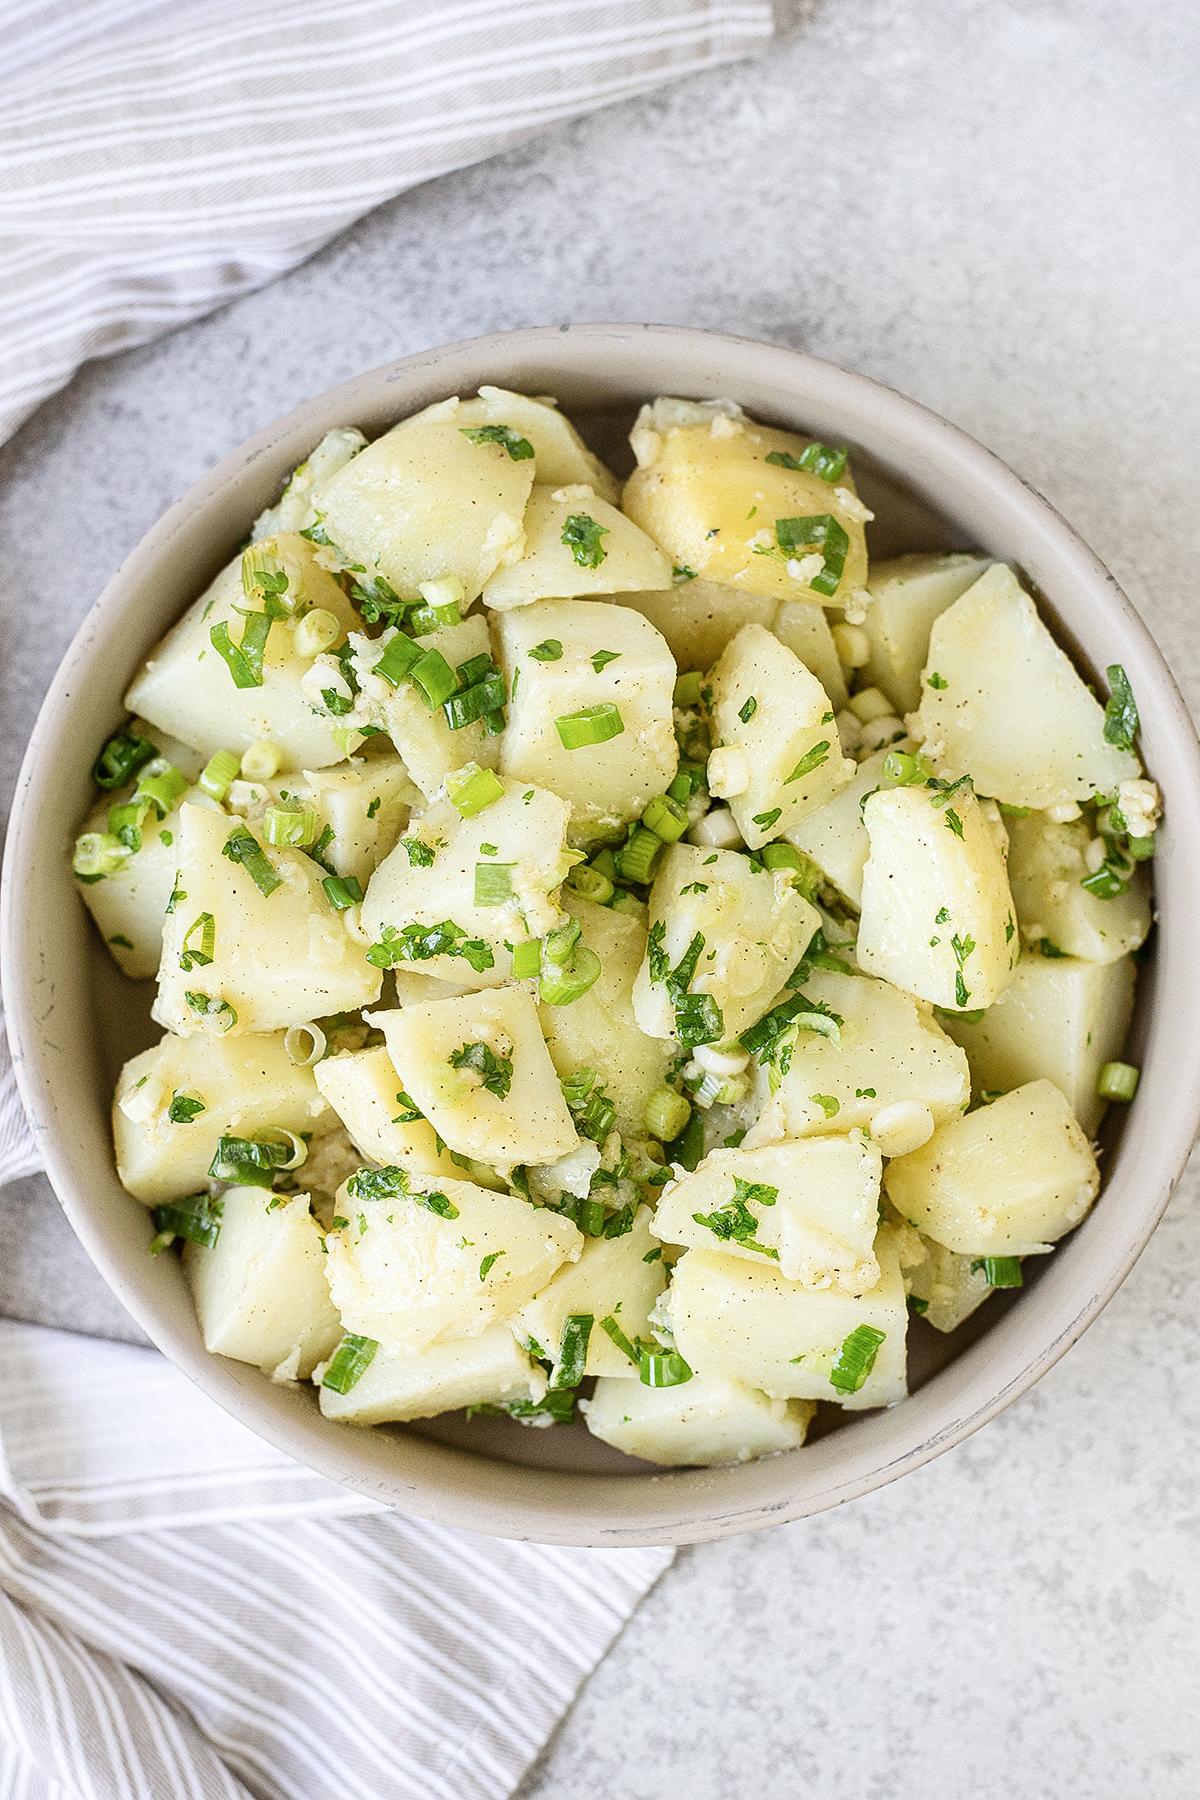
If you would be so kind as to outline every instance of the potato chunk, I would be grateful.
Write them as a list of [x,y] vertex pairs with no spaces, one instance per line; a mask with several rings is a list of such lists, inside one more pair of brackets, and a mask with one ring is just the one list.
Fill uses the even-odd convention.
[[859,1134],[853,1138],[833,1137],[773,1145],[755,1150],[725,1149],[711,1151],[694,1173],[668,1186],[660,1199],[652,1230],[662,1241],[747,1257],[760,1266],[774,1264],[785,1279],[809,1288],[837,1287],[858,1296],[873,1288],[881,1275],[872,1250],[877,1226],[881,1159],[879,1151]]
[[435,1130],[405,1095],[401,1080],[385,1045],[354,1052],[342,1052],[325,1058],[313,1068],[317,1087],[343,1123],[360,1154],[385,1165],[395,1165],[414,1175],[461,1180],[463,1172],[443,1147],[439,1149]]
[[1042,1078],[1053,1082],[1065,1098],[1086,1134],[1094,1136],[1107,1104],[1096,1095],[1097,1080],[1103,1064],[1120,1058],[1131,1016],[1136,971],[1130,959],[1099,963],[1070,958],[1052,958],[1026,953],[1001,999],[976,1023],[948,1018],[947,1030],[966,1052],[975,1090],[1006,1091]]
[[355,562],[383,575],[403,600],[417,600],[422,583],[447,575],[462,580],[467,601],[474,600],[502,562],[518,560],[524,545],[523,513],[534,481],[534,459],[514,459],[499,442],[472,442],[456,419],[459,402],[452,398],[405,420],[366,448],[324,485],[319,499],[326,535]]
[[[874,1247],[881,1278],[867,1294],[855,1298],[832,1288],[814,1290],[786,1280],[779,1271],[716,1251],[689,1249],[675,1267],[671,1291],[670,1316],[678,1348],[697,1376],[734,1378],[775,1397],[833,1401],[850,1410],[889,1405],[905,1396],[907,1308],[894,1234],[881,1227]],[[882,1334],[870,1372],[857,1390],[845,1391],[854,1378],[841,1376],[837,1366],[853,1356],[845,1343],[863,1325]],[[832,1379],[836,1372],[844,1385],[839,1388]]]
[[186,1243],[182,1260],[208,1351],[255,1365],[280,1379],[307,1379],[315,1366],[333,1350],[343,1333],[339,1316],[330,1296],[319,1227],[309,1212],[309,1196],[303,1193],[281,1202],[262,1188],[234,1186],[223,1194],[220,1233],[213,1248]]
[[[594,826],[615,827],[641,814],[649,800],[666,789],[678,766],[671,705],[676,665],[662,636],[639,614],[605,602],[545,601],[502,615],[499,624],[501,663],[512,695],[501,751],[501,771],[509,779],[546,786],[571,804],[574,833],[595,836]],[[603,741],[567,749],[556,721],[587,708],[615,706],[621,729]]]
[[611,1316],[629,1341],[650,1336],[649,1312],[667,1283],[661,1257],[647,1263],[646,1258],[658,1247],[649,1230],[651,1209],[639,1207],[632,1228],[618,1238],[586,1238],[579,1261],[564,1264],[540,1291],[508,1321],[520,1344],[536,1346],[532,1353],[555,1361],[559,1353],[565,1322],[570,1315],[590,1315],[594,1321],[589,1335],[585,1371],[587,1375],[637,1376],[636,1369],[601,1326],[601,1320]]
[[572,423],[557,408],[557,402],[548,396],[530,397],[485,384],[478,389],[478,398],[460,400],[455,417],[460,429],[477,429],[505,425],[526,439],[535,453],[535,481],[551,487],[582,483],[591,485],[602,499],[615,505],[619,498],[619,482],[588,448]]
[[[510,977],[511,953],[504,947],[547,932],[563,918],[555,899],[570,863],[563,850],[570,810],[563,800],[546,790],[504,781],[502,796],[465,820],[451,800],[436,801],[372,876],[362,908],[362,926],[378,940],[411,924],[431,927],[449,920],[466,934],[456,942],[483,946],[486,953],[458,950],[410,959],[421,972],[477,988],[495,986]],[[504,875],[497,877],[499,889],[478,886],[479,880],[490,881],[494,870],[507,871],[509,898],[483,904],[491,893],[504,888]]]
[[922,1148],[890,1163],[883,1178],[888,1196],[899,1213],[919,1230],[956,1252],[980,1256],[1019,1256],[1044,1250],[1083,1219],[1099,1188],[1099,1173],[1090,1145],[1061,1092],[1048,1079],[1031,1081],[975,1112],[940,1128]]
[[801,1446],[816,1408],[812,1402],[768,1398],[765,1394],[733,1379],[695,1376],[687,1383],[664,1389],[652,1389],[633,1379],[601,1378],[593,1397],[579,1404],[592,1434],[628,1455],[667,1466],[719,1466],[739,1463]]
[[[536,1002],[525,989],[512,987],[373,1014],[370,1021],[384,1030],[388,1050],[406,1091],[452,1151],[494,1165],[551,1163],[576,1148],[577,1135],[539,1025]],[[473,1047],[475,1058],[462,1060]]]
[[1143,864],[1135,869],[1128,892],[1106,900],[1094,895],[1080,885],[1089,872],[1084,856],[1091,836],[1085,821],[1058,823],[1038,812],[1010,821],[1009,877],[1023,941],[1034,946],[1045,940],[1064,954],[1100,963],[1119,960],[1146,940],[1151,924],[1150,879]]
[[[94,882],[79,885],[81,895],[119,968],[134,980],[156,976],[162,953],[162,931],[180,862],[176,841],[181,828],[179,805],[159,821],[152,811],[143,825],[141,848],[131,857],[125,867]],[[198,805],[219,814],[222,808],[198,787],[191,787],[179,804]],[[107,832],[108,797],[85,821],[84,832]],[[121,799],[132,798],[132,787],[124,792]]]
[[467,1406],[521,1400],[538,1401],[544,1397],[547,1383],[543,1372],[517,1347],[507,1326],[498,1322],[472,1338],[439,1342],[418,1353],[380,1343],[363,1375],[345,1395],[324,1387],[319,1388],[321,1410],[325,1417],[360,1426],[430,1417]]
[[[312,809],[316,816],[317,840],[323,862],[339,875],[355,877],[365,889],[373,871],[395,845],[412,806],[421,804],[422,794],[410,779],[400,756],[375,755],[368,758],[357,756],[338,768],[276,776],[268,781],[234,781],[226,801],[231,811],[246,819],[256,834],[267,807],[281,802]],[[187,797],[190,802],[207,803],[203,791],[197,788]],[[211,810],[218,810],[215,802],[207,801]]]
[[[166,921],[154,1019],[180,1035],[269,1032],[339,1011],[356,1009],[379,997],[382,975],[367,962],[364,947],[349,936],[342,915],[332,907],[322,887],[322,869],[301,850],[272,849],[266,859],[280,884],[264,895],[245,866],[223,855],[225,845],[240,826],[221,815],[186,804],[181,810],[176,904]],[[213,921],[212,961],[204,962],[194,954],[204,944],[204,918]],[[205,1000],[226,1008],[218,1013],[206,1010]]]
[[787,600],[780,603],[772,625],[773,632],[787,648],[791,650],[822,685],[833,708],[838,711],[846,707],[848,700],[846,677],[839,658],[828,620],[823,610],[803,601]]
[[863,872],[861,924],[857,945],[859,964],[866,971],[943,1008],[960,1010],[991,1006],[1006,987],[1019,956],[1015,911],[994,827],[968,789],[950,798],[921,786],[880,791],[867,800],[862,812],[872,847]]
[[[711,995],[722,1015],[721,1038],[732,1039],[761,1018],[781,992],[788,977],[820,925],[820,914],[794,887],[787,871],[752,871],[746,858],[736,853],[677,842],[663,854],[651,894],[649,948],[634,985],[633,1006],[641,1031],[664,1040],[676,1035],[676,1005],[666,984],[681,963],[689,958],[694,972],[685,985],[690,992]],[[698,935],[699,950],[688,956]]]
[[[128,690],[124,704],[208,757],[222,748],[242,754],[255,742],[268,739],[279,747],[289,768],[321,768],[344,760],[345,753],[332,735],[336,720],[314,713],[300,685],[312,662],[296,647],[294,622],[286,618],[271,624],[263,657],[261,685],[240,689],[210,637],[211,629],[224,623],[234,645],[240,644],[245,621],[236,609],[250,606],[242,588],[240,556],[228,565],[152,652]],[[361,620],[339,585],[314,559],[314,546],[296,533],[278,533],[273,546],[289,578],[289,596],[303,595],[307,608],[329,611],[346,631],[361,629]]]
[[960,553],[940,554],[915,553],[873,565],[866,585],[873,598],[863,625],[871,646],[871,656],[860,675],[861,686],[877,685],[892,702],[898,715],[918,709],[922,698],[921,675],[927,659],[933,622],[969,589],[991,564],[989,559]]
[[[380,718],[420,791],[429,799],[438,792],[450,772],[473,762],[483,767],[498,767],[501,739],[488,733],[481,719],[452,730],[441,705],[430,708],[412,681],[406,679],[383,700]],[[475,614],[456,625],[414,639],[422,648],[439,652],[454,670],[481,655],[491,656],[491,642],[486,618]],[[387,678],[375,677],[385,687]]]
[[[832,482],[798,466],[810,440],[715,411],[693,423],[677,401],[663,400],[643,409],[631,438],[640,463],[624,489],[622,507],[669,555],[674,565],[687,568],[705,579],[785,599],[803,597],[815,604],[845,604],[850,594],[866,582],[867,562],[863,525],[866,514],[856,497],[848,468]],[[789,461],[768,463],[770,455]]]
[[740,832],[752,850],[782,835],[802,819],[827,803],[854,776],[855,764],[842,755],[832,707],[822,685],[793,652],[760,626],[748,625],[732,640],[712,673],[712,713],[718,745],[740,751],[745,760],[746,785],[738,791],[725,790]]
[[920,708],[920,726],[925,752],[940,775],[954,778],[970,773],[979,791],[1007,804],[1041,809],[1116,791],[1121,781],[1140,775],[1138,758],[1103,741],[1104,712],[1039,618],[1036,608],[1007,565],[995,564],[933,623]]
[[840,1044],[814,1032],[801,1032],[791,1055],[790,1067],[744,1142],[747,1149],[776,1141],[869,1127],[877,1112],[900,1101],[915,1101],[928,1107],[937,1124],[956,1118],[970,1100],[970,1083],[966,1056],[913,999],[883,981],[816,969],[804,985],[804,995],[829,1007],[840,1019]]
[[582,1234],[567,1218],[515,1196],[490,1192],[468,1182],[405,1182],[401,1172],[363,1170],[338,1191],[336,1217],[348,1221],[327,1235],[329,1287],[346,1329],[399,1349],[420,1352],[440,1340],[476,1337],[498,1320],[507,1318],[547,1282],[564,1261],[577,1259],[583,1244]]
[[[312,1069],[295,1065],[284,1048],[284,1033],[213,1038],[168,1036],[124,1065],[114,1097],[113,1127],[119,1178],[130,1194],[152,1206],[194,1193],[203,1186],[221,1135],[249,1136],[268,1128],[322,1135],[336,1128],[336,1118],[318,1091]],[[187,1122],[172,1122],[168,1114],[176,1094],[201,1099],[204,1108]]]
[[[736,633],[748,622],[771,628],[779,605],[775,598],[696,578],[655,592],[641,592],[614,596],[615,602],[641,613],[664,637],[680,671],[706,671],[712,667]],[[821,610],[805,604],[803,610],[824,622]]]
[[858,764],[852,779],[832,799],[785,832],[786,839],[810,857],[825,876],[859,909],[862,904],[863,873],[870,850],[870,840],[864,820],[862,803],[866,797],[886,785],[883,770],[890,748],[880,749]]
[[487,607],[501,612],[551,597],[592,596],[639,590],[661,590],[671,582],[671,567],[661,550],[639,528],[588,485],[574,484],[555,488],[535,486],[524,516],[526,552],[520,561],[499,569],[485,586],[483,597]]

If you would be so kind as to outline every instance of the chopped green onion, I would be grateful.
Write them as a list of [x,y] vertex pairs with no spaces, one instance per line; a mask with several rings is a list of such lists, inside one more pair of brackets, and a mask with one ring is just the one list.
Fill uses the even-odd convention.
[[482,1259],[479,1268],[479,1279],[481,1283],[485,1281],[490,1270],[498,1260],[507,1254],[502,1250],[487,1255]]
[[600,1320],[600,1326],[621,1353],[632,1363],[636,1365],[639,1361],[639,1352],[624,1333],[614,1317],[610,1315]]
[[131,853],[130,847],[113,833],[90,832],[82,835],[76,841],[72,865],[75,874],[82,880],[89,883],[118,872],[128,865]]
[[548,933],[543,943],[543,958],[560,967],[568,962],[581,936],[581,928],[578,920],[570,916],[563,925]]
[[918,1316],[923,1316],[928,1312],[929,1304],[928,1300],[912,1294],[908,1299],[909,1309]]
[[812,545],[821,551],[823,562],[822,570],[806,584],[814,591],[830,597],[835,594],[841,579],[849,546],[848,536],[838,520],[833,515],[822,514],[775,520],[775,531],[779,550],[786,556],[794,556],[795,552]]
[[683,761],[666,791],[670,798],[685,805],[706,783],[706,764],[701,762]]
[[246,615],[241,644],[236,646],[231,639],[227,623],[223,621],[210,628],[210,642],[226,663],[237,689],[247,689],[263,685],[263,655],[272,620],[266,612],[254,612]]
[[238,1023],[238,1014],[231,1004],[217,996],[212,996],[196,991],[185,991],[185,1000],[191,1010],[201,1018],[226,1018],[222,1029],[224,1033],[229,1031]]
[[212,1198],[206,1193],[199,1193],[152,1209],[152,1217],[157,1233],[181,1237],[189,1242],[211,1249],[217,1241],[221,1229],[222,1201]]
[[267,897],[283,884],[281,879],[255,838],[245,826],[236,826],[223,847],[222,854],[245,869],[263,896]]
[[383,655],[373,668],[372,673],[385,677],[394,688],[417,667],[427,653],[408,636],[398,630],[388,642]]
[[507,703],[507,688],[503,677],[497,672],[458,693],[453,694],[443,702],[443,711],[452,731],[462,729],[491,713],[499,710]]
[[585,1374],[589,1340],[594,1322],[594,1314],[569,1314],[564,1323],[558,1357],[549,1379],[549,1385],[552,1390],[577,1387]]
[[250,746],[241,758],[240,773],[246,780],[254,782],[270,780],[279,770],[282,760],[282,754],[278,745],[269,740],[258,740]]
[[538,997],[546,1004],[560,1006],[573,1003],[592,987],[602,971],[602,965],[596,953],[580,945],[574,951],[566,964],[558,966],[543,959]]
[[[203,912],[193,922],[184,935],[179,963],[181,969],[185,972],[191,972],[193,966],[205,966],[212,963],[215,944],[215,918],[210,912]],[[198,929],[201,934],[198,948],[191,940]]]
[[1129,1102],[1134,1098],[1140,1079],[1140,1069],[1136,1066],[1121,1062],[1108,1062],[1102,1068],[1097,1079],[1097,1096],[1106,1100]]
[[802,470],[814,473],[829,484],[835,483],[843,473],[848,455],[847,448],[835,450],[815,441],[806,446],[799,459],[786,452],[775,451],[768,453],[764,460],[768,464],[796,471]]
[[674,706],[683,709],[694,707],[700,702],[703,677],[699,671],[690,671],[678,676],[675,683],[672,697]]
[[1020,1258],[1010,1256],[978,1258],[972,1261],[970,1271],[972,1275],[982,1271],[989,1285],[995,1288],[1020,1288],[1023,1284],[1023,1280]]
[[765,846],[759,854],[766,870],[784,869],[804,874],[813,867],[809,859],[791,845],[784,842],[774,842]]
[[286,1030],[284,1041],[285,1052],[294,1065],[304,1067],[312,1066],[323,1059],[327,1049],[327,1039],[325,1033],[317,1023],[312,1023],[292,1025]]
[[188,789],[189,784],[184,776],[164,758],[155,758],[145,766],[139,775],[134,802],[151,801],[155,805],[161,818],[165,818]]
[[552,639],[547,639],[531,649],[529,653],[532,658],[541,662],[551,662],[561,660],[563,653],[563,646],[560,640]]
[[556,718],[555,723],[560,740],[564,748],[571,751],[605,742],[625,732],[622,717],[615,704],[605,701]]
[[435,649],[429,649],[423,653],[410,672],[412,679],[430,710],[440,705],[454,693],[457,687],[457,677],[441,652]]
[[240,758],[232,751],[222,750],[213,754],[198,778],[198,784],[209,796],[218,801],[224,801],[233,782],[238,778],[240,771]]
[[132,853],[137,853],[142,848],[142,836],[141,827],[151,807],[150,801],[143,802],[136,800],[127,803],[111,805],[108,810],[108,830]]
[[665,1143],[675,1139],[686,1127],[691,1116],[691,1108],[685,1097],[674,1089],[662,1087],[655,1090],[647,1101],[644,1112],[644,1125],[651,1136]]
[[652,869],[663,847],[663,840],[654,832],[639,824],[632,831],[626,844],[617,851],[614,859],[617,874],[624,880],[644,884],[650,882]]
[[680,1353],[676,1350],[658,1351],[639,1345],[639,1373],[641,1382],[651,1388],[665,1388],[683,1384],[693,1378],[693,1372]]
[[342,624],[333,613],[323,608],[315,608],[306,613],[298,620],[293,629],[293,642],[296,652],[308,661],[332,647],[343,634]]
[[168,1111],[169,1122],[176,1124],[191,1124],[199,1114],[207,1110],[206,1104],[201,1096],[194,1091],[175,1090]]
[[830,1374],[830,1383],[838,1393],[847,1395],[857,1392],[862,1388],[872,1371],[880,1347],[885,1340],[886,1334],[871,1326],[864,1324],[856,1328],[842,1343]]
[[462,818],[469,818],[475,816],[493,802],[503,797],[505,791],[501,782],[492,770],[482,768],[472,761],[447,775],[447,793]]
[[574,894],[597,905],[606,906],[615,894],[614,884],[607,877],[595,868],[585,864],[571,869],[566,879],[566,886]]
[[1105,708],[1103,734],[1106,742],[1122,750],[1131,751],[1140,726],[1138,710],[1130,683],[1122,664],[1109,665],[1106,672],[1110,687],[1110,697]]
[[1156,834],[1152,832],[1147,835],[1139,837],[1133,836],[1128,837],[1126,841],[1129,856],[1136,862],[1152,859],[1156,853]]
[[512,1083],[513,1065],[511,1058],[496,1055],[486,1043],[478,1041],[462,1045],[448,1058],[451,1068],[469,1068],[480,1077],[482,1087],[501,1100],[507,1098]]
[[271,1187],[275,1173],[294,1161],[296,1153],[293,1134],[284,1133],[287,1143],[265,1138],[247,1139],[222,1135],[208,1171],[210,1178],[243,1184]]
[[141,766],[158,756],[158,747],[150,739],[135,735],[126,729],[107,740],[93,767],[92,776],[96,785],[106,790],[113,790],[126,784]]
[[668,794],[661,794],[649,802],[642,817],[642,825],[666,843],[674,843],[682,837],[690,823],[686,807]]
[[474,891],[474,905],[482,907],[492,907],[506,904],[513,899],[512,872],[517,865],[513,863],[497,863],[485,862],[475,864]]
[[428,635],[444,629],[449,629],[461,623],[461,610],[455,602],[436,605],[424,604],[414,607],[407,619],[408,627],[418,636]]
[[675,1035],[683,1046],[690,1048],[722,1040],[725,1033],[724,1020],[721,1008],[710,994],[688,994],[682,996],[675,1004]]
[[1109,859],[1105,859],[1097,871],[1081,879],[1080,885],[1095,897],[1104,900],[1116,898],[1128,892],[1131,883]]
[[316,814],[312,808],[301,808],[292,806],[270,805],[266,810],[263,821],[263,835],[265,842],[273,847],[292,847],[305,848],[313,843],[317,835]]
[[360,884],[356,878],[348,875],[344,877],[332,876],[323,879],[322,886],[331,905],[338,911],[344,911],[361,902],[363,898],[363,891]]
[[893,750],[888,752],[883,765],[883,773],[886,780],[901,786],[912,785],[925,778],[918,756],[912,754]]
[[534,446],[512,427],[497,424],[476,428],[458,428],[473,444],[494,443],[500,445],[513,461],[531,459],[535,456]]
[[513,978],[517,980],[535,978],[541,974],[542,944],[541,939],[528,939],[513,946],[511,954],[511,965]]
[[378,1341],[357,1334],[346,1334],[324,1373],[321,1386],[339,1394],[345,1394],[352,1390],[370,1365],[379,1347]]
[[694,1172],[704,1155],[705,1145],[704,1119],[700,1111],[692,1110],[687,1124],[679,1136],[670,1143],[663,1144],[669,1162],[681,1164],[688,1172]]
[[571,550],[574,561],[578,566],[589,569],[598,569],[608,553],[600,543],[601,536],[609,534],[609,529],[602,526],[589,515],[583,514],[568,515],[561,534],[561,542]]

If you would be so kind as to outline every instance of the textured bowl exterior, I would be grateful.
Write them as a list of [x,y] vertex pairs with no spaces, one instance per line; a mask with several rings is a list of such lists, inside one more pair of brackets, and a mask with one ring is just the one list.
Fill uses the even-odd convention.
[[[313,399],[227,456],[154,526],[91,609],[47,694],[21,774],[8,842],[0,923],[3,983],[17,1077],[50,1178],[76,1233],[114,1292],[160,1348],[212,1398],[270,1442],[334,1480],[421,1517],[496,1536],[597,1547],[692,1542],[749,1531],[824,1510],[898,1478],[969,1435],[1025,1391],[1072,1345],[1111,1297],[1146,1243],[1184,1166],[1200,1117],[1200,1009],[1195,1005],[1191,915],[1200,886],[1200,749],[1181,697],[1152,639],[1110,575],[1046,502],[975,441],[915,403],[865,378],[788,349],[682,328],[602,324],[517,331],[442,348],[373,371]],[[117,1183],[109,1133],[110,1078],[101,1045],[97,1006],[120,1006],[95,988],[87,922],[69,871],[69,848],[91,795],[89,767],[96,748],[124,717],[120,696],[148,649],[235,550],[253,516],[276,497],[282,479],[329,427],[354,422],[371,434],[448,393],[472,394],[481,382],[557,396],[568,413],[621,409],[658,393],[735,398],[757,417],[857,447],[942,517],[950,538],[1017,564],[1047,602],[1058,632],[1095,672],[1121,661],[1140,700],[1144,759],[1166,794],[1166,824],[1156,868],[1159,933],[1156,957],[1141,973],[1138,1020],[1143,1076],[1095,1210],[991,1328],[901,1406],[859,1419],[799,1452],[730,1468],[629,1475],[528,1467],[399,1432],[365,1432],[323,1420],[306,1393],[273,1384],[254,1368],[206,1354],[177,1261],[146,1256],[146,1213]]]

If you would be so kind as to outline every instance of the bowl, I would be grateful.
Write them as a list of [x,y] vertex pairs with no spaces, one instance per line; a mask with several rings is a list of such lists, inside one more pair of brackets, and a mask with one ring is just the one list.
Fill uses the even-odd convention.
[[[158,1346],[207,1394],[269,1442],[335,1481],[417,1516],[500,1537],[607,1547],[705,1541],[813,1514],[892,1481],[967,1437],[1028,1389],[1083,1333],[1136,1262],[1181,1173],[1200,1118],[1200,1015],[1192,998],[1192,910],[1200,882],[1200,748],[1180,694],[1150,636],[1110,575],[1044,499],[959,429],[876,382],[791,350],[678,327],[592,324],[516,331],[437,349],[364,374],[303,405],[226,457],[153,527],[91,609],[50,687],[21,772],[9,836],[0,927],[3,980],[17,1078],[50,1179],[77,1235],[116,1295]],[[206,1354],[178,1261],[147,1256],[147,1214],[117,1183],[108,1126],[111,1089],[121,1061],[154,1040],[146,989],[118,975],[92,932],[71,877],[69,849],[90,797],[93,753],[124,717],[120,696],[150,647],[234,552],[255,515],[275,498],[284,476],[332,426],[355,423],[372,436],[428,403],[486,382],[556,396],[600,452],[618,458],[636,406],[657,393],[736,399],[757,418],[851,446],[861,493],[877,515],[871,552],[976,547],[1023,570],[1052,629],[1090,679],[1120,661],[1140,701],[1144,759],[1164,790],[1166,813],[1156,871],[1159,928],[1155,956],[1141,972],[1134,1034],[1144,1075],[1135,1101],[1109,1129],[1104,1190],[1091,1214],[1016,1294],[995,1296],[948,1340],[914,1320],[911,1398],[888,1410],[847,1420],[798,1451],[722,1469],[662,1470],[620,1456],[576,1428],[541,1433],[491,1419],[365,1431],[322,1419],[312,1392],[273,1384],[255,1368]]]

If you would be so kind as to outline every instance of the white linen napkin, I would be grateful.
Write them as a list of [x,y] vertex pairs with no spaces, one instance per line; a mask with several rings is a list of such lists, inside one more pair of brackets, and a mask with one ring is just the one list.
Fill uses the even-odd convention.
[[141,344],[271,280],[304,260],[360,215],[417,183],[493,155],[545,127],[749,53],[772,33],[770,0],[455,0],[188,0],[7,0],[0,92],[0,442],[87,359]]

